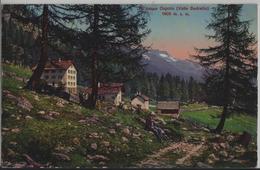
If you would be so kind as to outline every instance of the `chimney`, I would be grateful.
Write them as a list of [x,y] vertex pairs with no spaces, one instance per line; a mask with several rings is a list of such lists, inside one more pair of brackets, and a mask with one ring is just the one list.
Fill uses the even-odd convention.
[[61,62],[61,58],[59,58],[58,61]]
[[98,89],[100,86],[100,82],[98,82]]

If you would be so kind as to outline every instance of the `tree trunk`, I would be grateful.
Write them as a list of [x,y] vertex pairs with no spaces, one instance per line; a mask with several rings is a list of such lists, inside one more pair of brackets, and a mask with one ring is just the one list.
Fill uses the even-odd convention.
[[95,108],[98,95],[98,77],[97,73],[98,65],[98,30],[99,12],[98,5],[94,5],[94,13],[93,30],[93,39],[94,47],[92,53],[92,65],[91,69],[92,75],[92,92],[90,98],[90,106],[91,108]]
[[[224,104],[222,113],[220,121],[214,132],[219,133],[221,133],[224,127],[225,121],[227,117],[228,113],[229,99],[230,91],[229,78],[230,74],[229,76],[230,64],[229,65],[230,50],[230,40],[229,35],[228,33],[227,43],[227,47],[226,62],[225,60],[226,66],[225,70],[224,83]],[[229,33],[230,29],[230,18],[229,5],[228,8],[228,19],[227,30]]]
[[39,85],[40,79],[41,76],[44,70],[44,68],[48,60],[47,48],[48,38],[47,40],[48,26],[48,5],[44,5],[43,8],[42,28],[41,45],[41,55],[38,63],[37,66],[28,82],[26,87],[29,89],[33,90],[36,89],[37,85]]

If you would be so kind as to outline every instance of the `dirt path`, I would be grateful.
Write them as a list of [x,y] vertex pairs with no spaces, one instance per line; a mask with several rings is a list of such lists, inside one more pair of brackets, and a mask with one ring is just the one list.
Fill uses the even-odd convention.
[[184,151],[184,156],[183,156],[175,161],[175,164],[178,165],[184,165],[185,162],[189,161],[190,158],[194,156],[198,156],[199,155],[199,151],[202,150],[203,146],[203,143],[198,145],[182,142],[177,142],[179,143],[174,143],[172,144],[167,147],[163,148],[151,155],[150,155],[144,160],[137,164],[138,167],[166,167],[170,165],[167,165],[167,161],[168,159],[164,157],[165,154],[176,151],[177,150],[181,150],[183,153]]

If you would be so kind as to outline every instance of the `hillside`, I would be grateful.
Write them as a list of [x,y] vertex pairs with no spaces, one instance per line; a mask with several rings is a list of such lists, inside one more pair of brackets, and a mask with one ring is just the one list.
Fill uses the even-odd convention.
[[[2,108],[3,112],[2,117],[2,163],[4,167],[15,167],[19,168],[24,167],[163,167],[221,167],[225,166],[236,167],[254,167],[256,164],[256,140],[255,136],[247,149],[235,141],[237,134],[248,128],[241,125],[242,128],[231,128],[227,126],[225,132],[221,135],[216,135],[209,133],[209,130],[201,125],[206,124],[208,120],[204,119],[197,121],[200,112],[196,105],[183,106],[184,111],[181,119],[175,120],[167,116],[162,116],[158,117],[160,126],[168,130],[169,140],[161,142],[158,141],[154,134],[145,130],[143,122],[148,113],[142,112],[138,114],[128,111],[124,111],[118,108],[109,113],[104,111],[92,110],[87,109],[75,103],[64,100],[55,96],[50,96],[23,89],[24,83],[31,75],[30,70],[12,65],[3,64],[2,85]],[[251,129],[255,130],[254,137],[256,133],[256,121],[252,118],[246,116],[242,118],[249,121]],[[219,114],[219,110],[213,108],[206,118],[211,119],[210,115]],[[201,113],[209,113],[205,111]]]

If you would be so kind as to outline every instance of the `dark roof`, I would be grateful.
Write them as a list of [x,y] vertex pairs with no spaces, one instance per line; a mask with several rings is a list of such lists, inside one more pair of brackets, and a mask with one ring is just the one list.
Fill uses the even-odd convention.
[[[72,65],[73,65],[75,66],[74,62],[71,60],[50,60],[52,61],[48,61],[46,64],[44,69],[47,70],[53,70],[55,69],[66,70]],[[35,66],[31,69],[34,70],[36,69],[36,66]]]
[[[110,83],[108,84],[101,84],[99,88],[98,89],[98,93],[99,95],[112,94],[117,94],[121,89],[123,85],[122,83]],[[87,88],[86,90],[85,88],[85,93],[90,94],[92,93],[92,88]]]
[[137,97],[139,97],[143,99],[145,101],[149,101],[149,97],[146,96],[142,94],[139,94],[135,95],[134,98],[133,96],[131,100],[132,100]]
[[179,109],[179,101],[158,101],[157,105],[157,109],[161,110],[166,109]]

